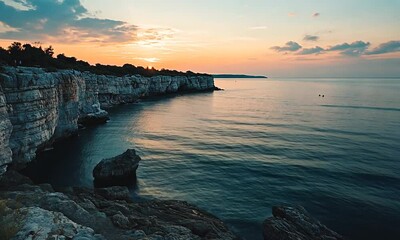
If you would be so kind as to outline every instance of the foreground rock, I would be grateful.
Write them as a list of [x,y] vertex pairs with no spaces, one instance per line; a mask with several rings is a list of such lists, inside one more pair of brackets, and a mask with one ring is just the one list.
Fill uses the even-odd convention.
[[35,207],[20,208],[17,214],[14,214],[11,209],[5,206],[5,211],[7,220],[5,224],[16,223],[18,227],[16,234],[13,236],[3,236],[6,237],[13,237],[12,240],[20,240],[33,239],[37,240],[58,239],[86,239],[101,240],[105,238],[100,235],[95,233],[93,229],[77,224],[66,217],[62,213],[45,210],[43,208]]
[[91,189],[75,188],[68,188],[58,192],[53,191],[50,185],[33,185],[26,177],[18,176],[15,172],[10,174],[6,173],[4,176],[14,176],[16,180],[10,181],[0,176],[0,217],[0,239],[81,239],[92,240],[105,239],[159,240],[214,239],[219,239],[223,240],[238,239],[219,219],[185,202],[175,201],[152,201],[137,203],[129,199],[121,200],[109,200],[115,197],[126,196],[127,187],[120,187],[101,191],[101,195]]
[[290,207],[278,206],[273,208],[273,216],[264,221],[263,226],[263,235],[265,240],[336,240],[343,239],[343,237],[328,228],[317,220],[310,216],[308,212],[304,208],[300,206],[294,207]]
[[119,186],[130,186],[136,184],[136,171],[141,160],[141,159],[136,153],[134,149],[129,149],[124,153],[112,158],[102,160],[99,164],[97,164],[93,171],[94,182],[96,187]]
[[109,200],[125,200],[129,201],[131,198],[129,190],[127,187],[119,186],[112,186],[114,187],[102,188],[97,188],[95,189],[95,193]]

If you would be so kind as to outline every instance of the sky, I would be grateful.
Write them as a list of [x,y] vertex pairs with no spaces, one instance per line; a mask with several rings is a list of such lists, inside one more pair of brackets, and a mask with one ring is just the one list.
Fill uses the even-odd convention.
[[45,47],[52,45],[57,53],[62,53],[93,63],[120,65],[127,63],[144,66],[182,70],[191,70],[196,72],[258,74],[281,77],[400,77],[400,0],[225,0],[0,0],[0,46],[5,48],[13,41],[27,42]]

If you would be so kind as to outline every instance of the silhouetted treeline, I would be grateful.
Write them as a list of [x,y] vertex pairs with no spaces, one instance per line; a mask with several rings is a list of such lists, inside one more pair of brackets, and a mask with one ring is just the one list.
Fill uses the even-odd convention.
[[139,66],[135,66],[131,64],[126,64],[121,67],[119,66],[97,64],[95,65],[91,65],[87,62],[80,60],[78,60],[74,57],[68,57],[63,54],[60,54],[54,57],[54,50],[51,45],[48,48],[42,49],[42,47],[36,47],[29,44],[22,44],[18,42],[14,42],[6,49],[0,47],[0,65],[20,66],[37,67],[45,68],[48,71],[56,71],[59,69],[72,69],[80,71],[88,71],[96,74],[120,76],[137,74],[148,77],[160,75],[175,76],[184,76],[205,75],[207,74],[202,74],[194,73],[190,71],[184,72],[173,70],[163,69],[159,70],[152,68],[146,68]]

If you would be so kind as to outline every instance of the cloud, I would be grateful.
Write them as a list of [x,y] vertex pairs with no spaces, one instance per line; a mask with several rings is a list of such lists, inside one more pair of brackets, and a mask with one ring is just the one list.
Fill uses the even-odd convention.
[[151,57],[153,58],[135,58],[133,59],[141,60],[151,63],[155,63],[160,61],[160,59],[159,58],[155,58]]
[[26,0],[0,0],[2,1],[7,5],[11,6],[19,10],[25,10],[34,9],[34,6],[30,5]]
[[0,33],[7,32],[16,32],[19,30],[14,28],[13,28],[6,24],[0,21]]
[[291,17],[295,17],[296,15],[296,13],[292,12],[288,13],[288,16]]
[[339,51],[342,55],[353,56],[359,56],[364,54],[370,45],[370,43],[368,42],[361,41],[357,41],[350,44],[346,43],[345,43],[333,46],[327,49],[327,51]]
[[395,41],[391,41],[381,44],[377,47],[369,51],[370,42],[361,41],[357,41],[350,43],[344,43],[331,46],[325,48],[318,46],[313,47],[309,48],[302,48],[302,46],[295,42],[291,41],[287,42],[284,46],[275,46],[270,48],[278,52],[283,52],[284,55],[290,54],[295,55],[317,55],[325,53],[330,52],[338,53],[344,56],[354,57],[392,53],[400,52],[400,39]]
[[306,36],[302,39],[305,41],[318,41],[319,40],[319,36],[313,35],[304,35]]
[[388,41],[390,42],[383,43],[381,44],[377,47],[370,51],[366,52],[366,55],[373,55],[389,53],[395,52],[399,52],[400,50],[400,41]]
[[170,28],[149,28],[147,29],[139,29],[138,33],[137,34],[137,41],[133,44],[136,44],[145,47],[145,46],[150,47],[157,47],[160,49],[164,47],[166,40],[171,40],[175,34],[179,32],[179,30]]
[[251,29],[249,30],[264,30],[268,28],[267,26],[254,26],[249,28]]
[[319,54],[323,53],[325,50],[322,48],[318,46],[317,46],[313,48],[307,48],[303,49],[299,52],[296,54],[300,55],[304,55]]
[[272,49],[278,52],[284,52],[286,51],[293,52],[297,51],[303,47],[296,42],[290,41],[283,46],[282,47],[278,46],[271,47],[271,49]]
[[312,14],[312,17],[316,17],[315,18],[320,16],[320,13],[316,12]]
[[[44,41],[83,42],[100,42],[104,43],[125,42],[130,42],[137,39],[138,27],[123,21],[119,21],[110,19],[102,19],[91,16],[91,13],[81,4],[80,0],[0,0],[0,25],[7,26],[6,30],[0,32],[0,38],[5,39],[37,40]],[[7,31],[7,28],[12,30]]]

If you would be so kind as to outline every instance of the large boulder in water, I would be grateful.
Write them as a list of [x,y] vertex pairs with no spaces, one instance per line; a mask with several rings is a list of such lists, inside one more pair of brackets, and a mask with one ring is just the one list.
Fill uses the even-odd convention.
[[299,206],[294,207],[280,206],[275,206],[273,209],[273,216],[265,220],[263,224],[263,232],[264,240],[326,240],[335,240],[344,239],[342,236],[328,228],[310,215],[303,207]]
[[97,164],[93,171],[94,182],[96,187],[121,186],[128,186],[136,184],[136,170],[138,166],[141,159],[136,153],[134,149],[129,149],[124,153],[112,158],[102,160],[99,164]]

